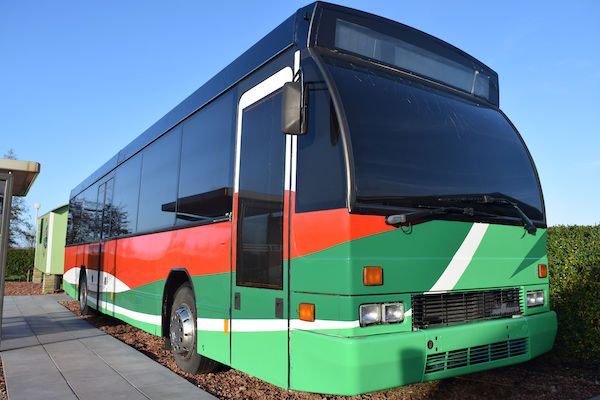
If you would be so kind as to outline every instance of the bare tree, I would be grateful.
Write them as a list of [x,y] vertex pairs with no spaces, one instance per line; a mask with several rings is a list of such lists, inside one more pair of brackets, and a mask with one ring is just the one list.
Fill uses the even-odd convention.
[[[10,248],[15,247],[35,247],[35,240],[36,228],[29,220],[29,215],[27,211],[29,208],[24,198],[22,197],[12,196],[12,204],[10,212],[10,217],[8,237],[8,245]],[[15,152],[11,148],[3,157],[7,159],[17,159]]]

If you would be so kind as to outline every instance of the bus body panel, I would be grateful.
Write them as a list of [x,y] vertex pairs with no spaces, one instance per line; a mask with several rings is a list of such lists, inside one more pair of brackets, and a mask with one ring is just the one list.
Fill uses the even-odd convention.
[[[521,318],[486,321],[477,323],[412,332],[371,335],[358,338],[350,338],[326,335],[307,331],[290,331],[291,349],[291,389],[322,393],[356,395],[413,383],[439,379],[520,363],[536,357],[552,348],[556,332],[556,315],[553,311]],[[427,344],[429,340],[435,341],[435,347],[428,351]],[[425,372],[428,364],[435,370],[442,369],[437,372]],[[482,350],[487,353],[481,357]]]

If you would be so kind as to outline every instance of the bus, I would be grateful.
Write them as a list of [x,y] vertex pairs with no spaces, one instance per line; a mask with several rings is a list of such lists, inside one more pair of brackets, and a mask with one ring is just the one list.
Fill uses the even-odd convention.
[[552,349],[557,327],[555,312],[550,311],[545,210],[539,178],[531,156],[520,134],[499,107],[498,74],[475,58],[441,40],[400,23],[349,8],[317,2],[300,9],[120,151],[71,191],[63,289],[80,303],[82,313],[94,309],[161,337],[181,370],[200,374],[227,365],[285,389],[331,394],[354,395],[524,362]]

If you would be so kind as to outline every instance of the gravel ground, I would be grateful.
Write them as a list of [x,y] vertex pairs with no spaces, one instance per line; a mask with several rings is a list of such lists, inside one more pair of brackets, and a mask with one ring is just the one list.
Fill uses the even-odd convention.
[[[236,370],[224,367],[222,371],[203,375],[191,375],[183,372],[177,368],[169,351],[163,350],[163,340],[111,317],[98,314],[92,314],[83,318],[99,329],[130,345],[154,360],[164,365],[194,384],[221,399],[292,399],[296,400],[347,399],[395,399],[528,399],[589,399],[600,394],[600,366],[593,370],[587,368],[562,366],[551,361],[551,357],[543,357],[518,365],[442,380],[405,386],[359,396],[327,396],[303,392],[287,391]],[[60,302],[75,314],[79,315],[79,306],[77,301]]]
[[24,282],[5,282],[5,288],[4,295],[7,296],[35,295],[42,295],[42,283]]

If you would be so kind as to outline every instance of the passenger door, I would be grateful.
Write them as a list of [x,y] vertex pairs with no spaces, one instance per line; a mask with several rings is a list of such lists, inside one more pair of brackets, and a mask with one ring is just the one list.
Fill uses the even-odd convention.
[[284,387],[288,385],[288,269],[287,256],[289,199],[285,197],[286,137],[281,131],[281,90],[284,83],[292,79],[292,68],[285,68],[241,95],[238,108],[235,188],[234,193],[232,297],[230,329],[231,335],[231,366]]

